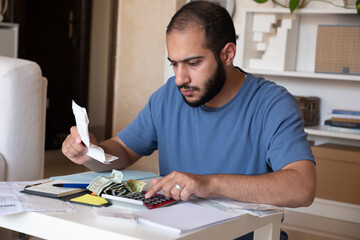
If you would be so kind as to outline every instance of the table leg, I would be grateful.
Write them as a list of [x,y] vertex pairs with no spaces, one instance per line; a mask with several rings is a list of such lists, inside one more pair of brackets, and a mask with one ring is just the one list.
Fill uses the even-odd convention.
[[[272,223],[274,224],[269,224],[262,227],[254,231],[254,240],[279,240],[280,238],[280,224],[276,224]],[[276,226],[277,225],[279,226]]]

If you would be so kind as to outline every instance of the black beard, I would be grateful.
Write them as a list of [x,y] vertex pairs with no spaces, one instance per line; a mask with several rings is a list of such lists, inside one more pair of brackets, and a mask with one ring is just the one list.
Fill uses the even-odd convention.
[[[226,81],[226,73],[224,68],[220,60],[217,60],[217,67],[212,77],[206,82],[205,87],[206,91],[205,91],[204,95],[201,96],[199,100],[192,102],[190,102],[183,96],[184,101],[191,107],[195,108],[205,104],[213,98],[220,92],[224,85]],[[191,87],[187,85],[181,85],[183,86],[178,86],[179,91],[181,88],[188,89],[188,88],[193,89],[200,90],[196,87]]]

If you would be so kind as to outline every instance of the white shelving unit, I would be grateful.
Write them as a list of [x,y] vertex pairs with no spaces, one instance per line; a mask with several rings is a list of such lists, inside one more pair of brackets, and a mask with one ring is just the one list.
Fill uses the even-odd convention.
[[234,64],[255,75],[263,77],[287,88],[293,95],[304,96],[317,96],[321,98],[320,109],[320,126],[306,128],[310,140],[314,140],[316,145],[327,142],[350,145],[360,146],[360,134],[355,134],[329,131],[323,125],[325,120],[329,118],[332,109],[337,108],[360,109],[360,75],[354,75],[315,73],[315,62],[317,31],[318,25],[351,25],[360,26],[360,16],[357,15],[355,10],[337,9],[306,9],[295,12],[292,16],[296,18],[297,39],[296,51],[286,51],[295,55],[286,56],[286,58],[295,59],[295,63],[292,68],[281,71],[250,68],[250,58],[255,58],[259,55],[254,48],[255,44],[252,38],[252,31],[253,17],[255,13],[271,14],[274,13],[281,16],[291,15],[288,9],[275,8],[271,9],[257,8],[244,10],[241,31],[237,44],[238,52]]
[[276,76],[284,77],[301,78],[321,79],[328,80],[349,81],[360,81],[360,75],[353,75],[335,74],[317,73],[311,72],[307,72],[287,71],[281,71],[283,72],[277,71],[268,71],[253,69],[249,69],[245,68],[253,74],[259,75]]
[[329,142],[333,143],[349,145],[360,146],[360,134],[355,134],[351,133],[341,132],[328,131],[326,126],[314,126],[312,127],[306,127],[305,130],[309,135],[308,139],[314,141],[316,145]]
[[[297,40],[296,51],[287,51],[290,61],[295,60],[295,64],[290,69],[286,68],[282,71],[259,69],[250,68],[250,58],[255,58],[260,55],[254,49],[255,44],[252,41],[252,20],[254,13],[275,13],[281,15],[290,14],[288,9],[267,9],[258,8],[254,9],[246,9],[242,16],[244,17],[237,44],[238,52],[234,64],[255,75],[263,77],[287,88],[293,95],[302,96],[316,96],[320,98],[320,126],[305,127],[305,130],[308,134],[308,139],[314,141],[315,145],[326,143],[331,143],[356,146],[360,147],[360,134],[355,134],[344,132],[329,131],[326,125],[324,127],[324,121],[330,118],[331,110],[335,108],[360,109],[360,76],[352,75],[315,73],[315,63],[317,32],[318,25],[324,24],[329,25],[353,25],[360,26],[360,16],[357,15],[355,10],[335,9],[328,10],[322,9],[307,9],[295,12],[297,35],[295,41]],[[359,223],[359,214],[360,210],[359,205],[335,201],[316,198],[312,206],[307,208],[289,209],[289,211],[294,211],[348,222]]]

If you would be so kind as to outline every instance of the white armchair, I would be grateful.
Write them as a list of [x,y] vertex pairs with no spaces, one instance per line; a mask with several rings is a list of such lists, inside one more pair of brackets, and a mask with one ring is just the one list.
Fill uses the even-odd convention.
[[45,145],[45,126],[46,104],[47,79],[43,77],[40,67],[34,62],[25,60],[0,56],[0,181],[19,181],[34,180],[43,178]]

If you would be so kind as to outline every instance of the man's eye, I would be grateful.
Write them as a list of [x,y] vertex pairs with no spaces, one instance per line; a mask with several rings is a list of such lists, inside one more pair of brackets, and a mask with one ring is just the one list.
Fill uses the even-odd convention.
[[199,61],[195,61],[197,62],[188,62],[188,65],[191,66],[197,66],[199,63]]
[[177,63],[176,62],[172,62],[171,61],[170,66],[175,67],[177,66]]

